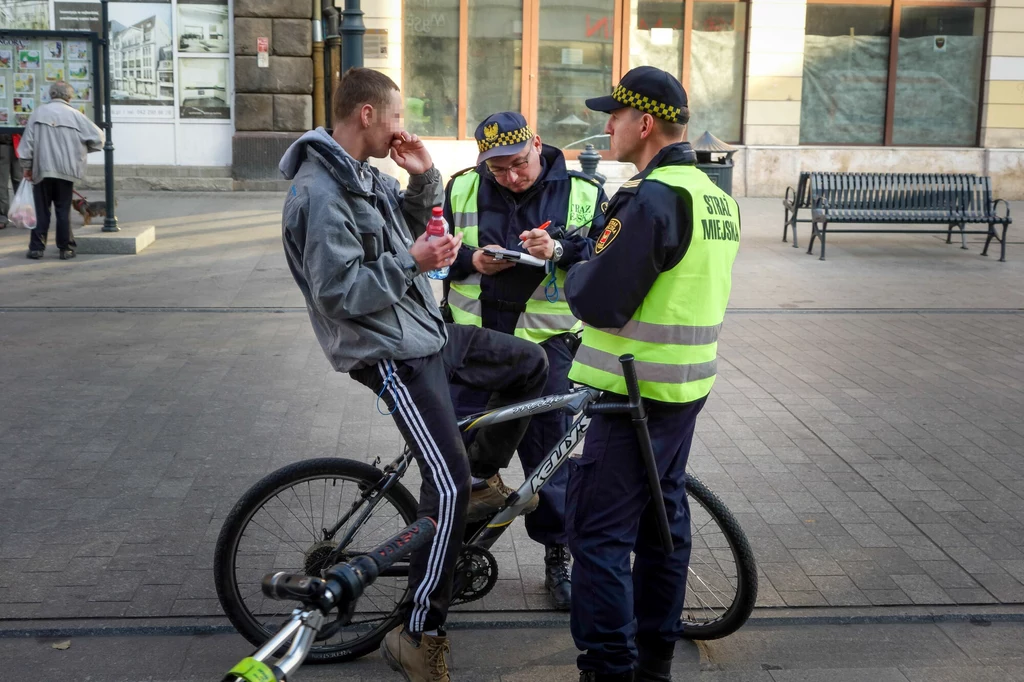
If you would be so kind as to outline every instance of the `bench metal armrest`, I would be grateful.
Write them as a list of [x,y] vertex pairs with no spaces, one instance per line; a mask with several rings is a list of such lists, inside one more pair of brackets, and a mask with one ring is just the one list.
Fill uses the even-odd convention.
[[[996,218],[997,222],[1008,225],[1012,223],[1012,220],[1010,216],[1010,204],[1005,200],[1001,199],[997,199],[993,202],[992,211],[992,215]],[[1005,208],[1005,216],[1000,217],[997,210],[1001,203]]]
[[791,186],[786,188],[785,195],[783,201],[784,207],[792,211],[795,207],[796,201],[796,190]]
[[812,199],[812,219],[814,223],[827,221],[827,215],[830,207],[827,197],[818,195]]

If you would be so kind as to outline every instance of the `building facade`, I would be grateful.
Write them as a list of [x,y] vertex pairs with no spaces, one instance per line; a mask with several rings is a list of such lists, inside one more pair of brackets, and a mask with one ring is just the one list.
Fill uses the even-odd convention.
[[707,131],[738,147],[733,188],[738,196],[781,196],[802,169],[913,172],[970,172],[992,175],[998,196],[1024,200],[1024,0],[382,0],[367,10],[366,26],[387,33],[387,60],[379,65],[404,88],[407,126],[444,152],[434,155],[455,166],[473,161],[472,131],[492,110],[521,110],[544,140],[574,152],[588,142],[607,150],[602,131],[606,117],[586,110],[584,98],[609,91],[627,69],[649,63],[678,75],[690,96],[689,140]]
[[[609,91],[627,69],[648,63],[673,72],[684,82],[691,100],[690,139],[707,131],[737,147],[733,188],[736,196],[781,196],[802,170],[969,172],[991,175],[999,196],[1024,200],[1024,0],[375,0],[364,3],[364,65],[386,72],[403,88],[406,127],[424,137],[446,176],[473,163],[476,153],[472,133],[480,119],[497,110],[520,110],[542,138],[574,157],[588,143],[607,150],[603,116],[585,108],[585,98]],[[313,124],[312,0],[168,0],[164,2],[111,2],[117,160],[138,167],[207,167],[254,185],[277,178],[276,163],[285,147]],[[0,20],[6,25],[73,27],[82,23],[84,0],[0,0]],[[633,171],[606,161],[601,172],[622,178]]]

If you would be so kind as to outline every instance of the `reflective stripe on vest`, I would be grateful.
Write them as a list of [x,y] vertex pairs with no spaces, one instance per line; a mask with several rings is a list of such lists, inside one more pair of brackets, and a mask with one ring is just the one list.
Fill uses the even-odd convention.
[[[519,315],[515,332],[517,337],[540,343],[554,336],[571,331],[577,331],[583,326],[572,314],[564,297],[565,270],[555,267],[555,283],[558,288],[558,298],[554,303],[548,300],[545,288],[551,274],[546,274],[544,280],[526,302],[526,310]],[[479,247],[478,201],[480,177],[475,170],[457,177],[453,182],[450,197],[455,233],[462,236],[464,246]],[[481,284],[481,274],[476,273],[461,281],[451,281],[448,298],[453,320],[459,324],[482,326]],[[586,225],[592,220],[598,197],[598,189],[593,183],[571,176],[570,192],[565,221],[568,233]]]
[[[573,381],[621,394],[627,393],[618,357],[628,353],[634,356],[641,393],[645,398],[674,403],[686,403],[701,399],[710,392],[717,373],[717,344],[731,289],[731,269],[739,247],[740,225],[738,206],[734,200],[711,182],[707,175],[693,166],[669,166],[656,169],[644,180],[660,182],[688,195],[692,206],[693,234],[685,256],[675,267],[660,274],[630,321],[620,329],[585,328],[581,345],[569,375]],[[629,238],[627,223],[622,229],[623,238]]]

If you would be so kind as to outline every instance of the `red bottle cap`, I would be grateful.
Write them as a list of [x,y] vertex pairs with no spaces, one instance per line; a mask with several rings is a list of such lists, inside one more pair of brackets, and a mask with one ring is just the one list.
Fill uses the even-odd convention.
[[433,207],[432,212],[432,217],[428,222],[426,231],[429,236],[442,236],[446,234],[445,226],[442,207]]

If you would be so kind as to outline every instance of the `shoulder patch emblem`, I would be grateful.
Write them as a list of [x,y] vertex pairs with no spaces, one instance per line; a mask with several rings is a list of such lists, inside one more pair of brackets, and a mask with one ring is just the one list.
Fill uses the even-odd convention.
[[499,126],[496,122],[484,127],[484,134],[487,141],[492,141],[498,137],[499,131]]
[[607,224],[603,233],[597,242],[595,248],[595,254],[599,254],[617,237],[621,230],[622,224],[617,218],[612,218]]

